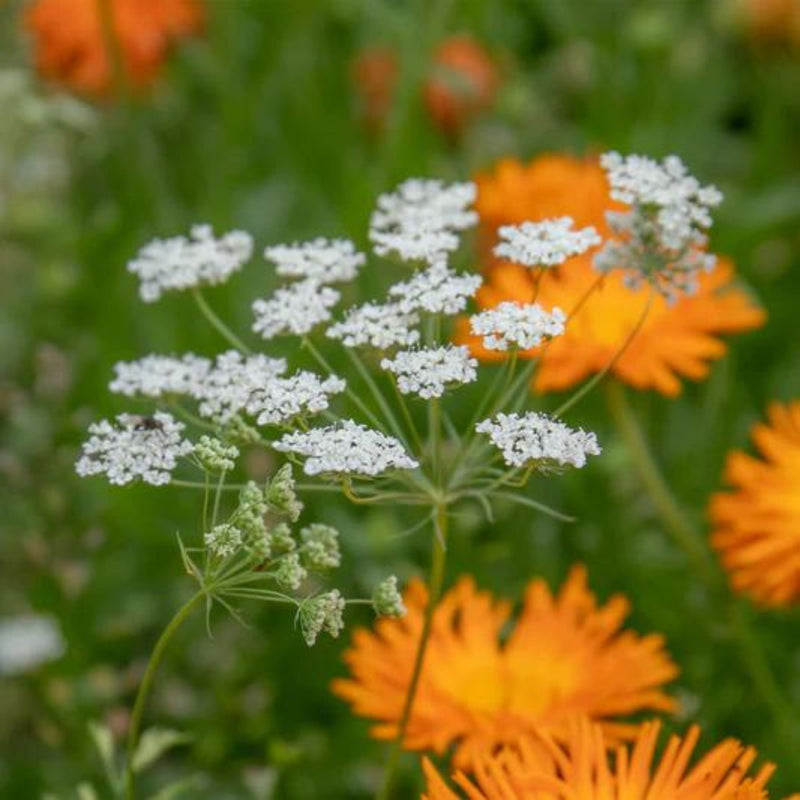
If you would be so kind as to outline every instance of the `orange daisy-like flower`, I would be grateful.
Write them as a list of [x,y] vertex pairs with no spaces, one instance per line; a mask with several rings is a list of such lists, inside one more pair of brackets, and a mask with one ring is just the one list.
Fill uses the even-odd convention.
[[202,23],[203,11],[199,0],[36,0],[27,12],[27,26],[35,38],[37,67],[44,77],[66,85],[80,92],[99,96],[107,94],[113,86],[114,57],[109,51],[102,13],[102,2],[107,2],[110,19],[110,32],[118,46],[125,78],[130,85],[141,88],[151,84],[157,75],[172,42],[197,31]]
[[800,599],[800,400],[787,405],[773,404],[768,409],[768,424],[757,424],[752,431],[752,437],[761,455],[759,459],[740,451],[729,454],[724,473],[724,479],[734,487],[734,491],[717,493],[710,503],[710,515],[714,530],[711,541],[719,553],[736,589],[748,594],[761,604],[779,606],[795,603]]
[[421,800],[527,800],[535,798],[551,800],[767,800],[765,785],[774,771],[774,765],[766,764],[753,774],[751,768],[756,758],[756,751],[732,739],[725,740],[710,750],[690,768],[689,764],[699,737],[699,728],[692,727],[684,739],[672,736],[660,758],[654,757],[660,725],[655,722],[642,724],[632,745],[619,745],[610,760],[602,728],[584,721],[572,723],[565,745],[546,735],[528,737],[494,755],[487,755],[478,760],[471,778],[459,771],[453,779],[465,794],[460,795],[451,790],[428,761],[423,766],[429,785]]
[[[444,597],[434,612],[431,633],[404,743],[407,749],[443,752],[453,743],[459,744],[453,759],[457,765],[469,765],[478,754],[518,738],[538,725],[558,735],[566,733],[568,721],[581,713],[599,721],[612,741],[631,736],[637,727],[618,718],[643,710],[673,710],[674,703],[661,688],[678,674],[659,635],[640,636],[620,629],[628,610],[628,601],[617,595],[600,607],[587,587],[585,569],[575,566],[558,594],[553,595],[543,580],[533,580],[526,591],[523,609],[504,645],[500,635],[510,619],[511,605],[476,589],[472,580],[464,577]],[[405,597],[408,613],[404,619],[379,619],[373,632],[362,629],[355,632],[353,647],[344,654],[353,678],[334,681],[334,692],[349,702],[357,714],[380,721],[371,731],[376,738],[395,738],[422,629],[427,592],[420,581],[410,583]]]
[[740,3],[743,18],[754,38],[766,42],[783,42],[796,46],[800,46],[800,0],[745,0]]
[[[536,301],[548,309],[557,306],[571,316],[564,335],[553,339],[541,352],[533,350],[523,354],[529,357],[542,356],[534,384],[538,391],[566,390],[606,368],[622,350],[611,370],[618,379],[639,390],[653,389],[671,397],[681,392],[681,377],[699,380],[707,375],[710,361],[722,357],[726,348],[719,335],[747,330],[762,325],[766,315],[743,292],[732,285],[734,271],[731,262],[720,258],[713,272],[701,276],[697,293],[670,304],[660,295],[653,296],[641,327],[627,346],[626,342],[640,323],[648,303],[649,288],[629,289],[617,273],[602,277],[592,268],[592,252],[568,259],[563,265],[535,275],[521,266],[505,263],[490,256],[487,280],[476,296],[479,307],[488,308],[508,300],[526,303]],[[539,157],[528,166],[512,160],[501,161],[493,173],[477,175],[479,212],[484,250],[489,253],[500,225],[567,215],[573,217],[577,227],[592,225],[603,235],[609,235],[604,211],[622,207],[610,200],[605,175],[596,160],[581,160],[556,155]],[[485,361],[505,358],[502,352],[484,350],[478,337],[471,336],[467,320],[461,320],[456,340],[469,344],[475,355]]]

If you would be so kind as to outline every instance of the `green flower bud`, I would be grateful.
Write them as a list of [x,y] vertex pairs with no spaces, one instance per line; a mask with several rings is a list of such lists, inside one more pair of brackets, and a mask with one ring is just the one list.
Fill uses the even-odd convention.
[[195,446],[194,454],[204,469],[209,472],[220,472],[232,470],[239,455],[239,449],[234,445],[227,445],[218,439],[203,434]]
[[378,585],[373,593],[372,602],[376,613],[381,616],[398,617],[406,616],[407,610],[404,604],[402,596],[397,587],[397,578],[392,575],[387,578]]
[[339,567],[341,562],[338,538],[340,533],[334,528],[320,523],[316,523],[301,529],[300,534],[301,541],[300,554],[304,564],[308,569],[319,571]]

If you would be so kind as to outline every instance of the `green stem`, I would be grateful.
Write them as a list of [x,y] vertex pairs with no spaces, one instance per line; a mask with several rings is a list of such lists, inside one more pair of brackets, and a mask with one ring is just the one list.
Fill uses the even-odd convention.
[[397,734],[393,742],[386,768],[383,784],[375,800],[389,800],[394,779],[420,679],[426,651],[432,627],[433,616],[441,594],[444,580],[446,558],[447,520],[447,506],[438,505],[436,511],[431,569],[428,584],[429,594],[421,634],[416,653],[411,677],[397,729]]
[[236,349],[245,354],[250,354],[251,350],[239,339],[211,308],[200,290],[196,288],[191,292],[201,312],[207,320],[226,340],[230,344]]
[[201,590],[194,595],[178,610],[160,636],[152,652],[135,700],[129,727],[127,743],[125,784],[125,794],[126,800],[135,800],[135,774],[133,768],[133,761],[136,750],[145,705],[151,690],[154,679],[167,647],[175,633],[190,614],[196,605],[206,597],[205,591]]

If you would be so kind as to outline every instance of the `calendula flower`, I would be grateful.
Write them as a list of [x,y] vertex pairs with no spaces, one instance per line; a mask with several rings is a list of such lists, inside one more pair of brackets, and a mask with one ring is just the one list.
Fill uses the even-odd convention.
[[738,14],[754,39],[767,44],[784,43],[794,47],[800,47],[800,4],[795,0],[737,0],[734,4],[734,12]]
[[733,487],[731,491],[716,493],[711,500],[710,513],[713,531],[711,540],[730,575],[734,588],[749,595],[762,605],[781,606],[797,603],[800,598],[800,401],[784,405],[775,403],[768,408],[768,422],[756,424],[751,435],[761,456],[754,457],[740,451],[733,451],[727,458],[723,479]]
[[732,800],[769,800],[765,787],[776,767],[767,762],[757,770],[752,769],[757,752],[733,739],[726,739],[698,758],[692,758],[701,732],[695,725],[684,737],[672,736],[660,756],[655,756],[660,722],[647,722],[640,727],[632,743],[617,746],[612,757],[602,728],[583,719],[571,720],[565,741],[560,743],[546,733],[530,734],[497,753],[487,753],[477,761],[470,776],[459,770],[453,779],[463,793],[452,791],[426,759],[423,764],[428,786],[422,800],[529,800],[535,797],[546,797],[552,800]]
[[107,0],[109,31],[105,32],[101,1],[95,0],[37,0],[30,5],[26,15],[26,25],[34,39],[37,68],[44,77],[67,86],[79,92],[94,95],[106,95],[114,86],[114,53],[109,51],[109,36],[113,38],[119,53],[124,79],[130,85],[141,88],[151,84],[157,76],[173,43],[198,31],[203,19],[203,7],[199,0]]
[[471,357],[467,348],[450,345],[446,347],[404,351],[398,352],[393,359],[382,359],[381,368],[392,373],[395,377],[399,391],[404,394],[414,394],[424,399],[429,399],[442,396],[448,387],[475,381],[477,376],[477,360]]
[[342,239],[332,240],[318,238],[310,241],[285,245],[278,245],[267,247],[264,252],[265,259],[275,264],[277,273],[282,276],[296,278],[309,278],[323,284],[353,281],[366,260],[364,255],[356,251],[352,241]]
[[[682,296],[671,304],[657,292],[649,301],[650,287],[630,288],[616,271],[603,276],[594,271],[590,252],[571,258],[561,265],[534,276],[524,267],[499,261],[490,255],[500,225],[569,215],[578,227],[591,225],[605,238],[611,235],[604,215],[607,210],[625,211],[626,207],[610,198],[607,180],[596,160],[579,160],[563,156],[542,156],[528,165],[509,160],[502,161],[493,172],[477,176],[477,208],[481,218],[481,232],[489,264],[486,281],[475,296],[480,308],[493,308],[506,301],[540,304],[545,309],[559,308],[568,315],[564,334],[541,347],[520,354],[541,357],[533,384],[538,391],[567,390],[607,367],[615,359],[611,371],[616,378],[639,390],[653,389],[670,397],[681,393],[681,378],[700,380],[708,374],[710,362],[723,356],[726,349],[719,335],[745,331],[762,325],[766,316],[734,282],[734,268],[728,260],[719,257],[712,271],[699,275],[697,291],[692,297]],[[470,334],[468,320],[463,320],[456,341],[461,344],[469,344],[476,358],[495,361],[508,355],[483,348],[479,337]],[[638,332],[617,358],[621,349],[638,325]]]
[[211,227],[207,225],[194,225],[191,230],[189,238],[179,236],[166,239],[156,239],[146,245],[128,265],[128,270],[140,278],[140,296],[144,302],[155,302],[166,291],[177,290],[223,283],[249,260],[252,254],[253,242],[250,235],[242,231],[232,231],[215,240]]
[[[511,604],[476,589],[471,579],[463,578],[445,595],[434,612],[432,630],[404,742],[406,749],[443,752],[455,743],[454,763],[462,767],[474,763],[476,757],[539,727],[560,736],[567,734],[569,720],[582,713],[602,723],[612,742],[632,735],[637,727],[624,721],[624,716],[646,710],[671,710],[675,704],[663,691],[664,684],[674,678],[678,670],[664,650],[660,635],[639,636],[621,627],[629,605],[618,595],[600,607],[587,586],[585,569],[576,566],[555,596],[542,580],[533,580],[526,591],[524,605],[510,630]],[[410,680],[428,593],[419,581],[411,582],[404,597],[408,613],[403,620],[379,619],[373,631],[358,630],[345,657],[352,677],[334,681],[333,692],[348,701],[356,714],[378,721],[371,733],[379,739],[395,738]]]

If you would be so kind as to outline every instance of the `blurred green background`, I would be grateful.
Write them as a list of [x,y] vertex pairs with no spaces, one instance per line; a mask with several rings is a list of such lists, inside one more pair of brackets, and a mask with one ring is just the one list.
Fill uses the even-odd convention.
[[[32,74],[31,44],[20,26],[21,1],[0,4],[0,391],[0,616],[34,610],[57,617],[69,646],[64,657],[27,675],[0,680],[0,798],[35,798],[49,791],[68,798],[81,779],[103,784],[86,721],[103,720],[120,735],[146,658],[161,626],[187,593],[173,536],[197,537],[197,499],[174,490],[138,487],[121,490],[74,477],[73,462],[87,422],[125,409],[106,389],[114,362],[149,352],[216,352],[223,345],[197,316],[190,298],[176,293],[151,306],[138,301],[136,280],[123,268],[138,247],[156,235],[183,233],[197,221],[252,231],[258,246],[317,235],[348,236],[365,247],[367,217],[375,196],[409,175],[464,179],[505,155],[528,159],[548,150],[582,154],[608,148],[657,156],[678,152],[694,173],[727,193],[714,232],[714,248],[733,257],[743,279],[770,314],[765,329],[735,339],[706,382],[688,386],[678,401],[644,393],[633,398],[675,492],[700,526],[728,449],[745,445],[749,428],[770,400],[800,398],[800,338],[797,327],[800,286],[800,46],[778,41],[754,42],[741,23],[739,2],[596,0],[507,0],[451,2],[208,0],[204,34],[180,46],[154,90],[131,103],[94,103],[54,94]],[[509,509],[488,527],[477,510],[464,516],[450,548],[448,576],[473,571],[481,585],[516,599],[532,575],[544,575],[556,586],[575,560],[588,564],[592,586],[602,598],[619,591],[631,598],[633,627],[663,633],[683,673],[675,685],[686,712],[669,727],[701,722],[706,746],[727,734],[740,737],[780,764],[771,788],[776,797],[800,788],[800,619],[797,613],[746,610],[796,721],[794,739],[778,728],[741,657],[723,609],[693,579],[683,555],[670,544],[617,438],[599,392],[573,411],[572,420],[596,430],[606,450],[587,470],[536,486],[537,496],[579,518],[572,526]],[[219,615],[209,640],[199,615],[182,630],[165,664],[147,717],[189,731],[193,743],[174,751],[148,778],[152,792],[173,776],[199,772],[205,777],[194,798],[367,798],[375,791],[385,750],[327,689],[350,633],[307,650],[286,614],[250,606],[248,630]],[[307,498],[308,514],[341,527],[346,560],[338,581],[362,596],[388,570],[407,578],[428,564],[428,531],[401,537],[410,521],[388,509],[363,512],[325,496]],[[424,109],[419,86],[437,43],[453,33],[468,33],[483,44],[499,66],[500,84],[493,108],[473,121],[456,141],[439,133]],[[397,51],[401,82],[382,136],[367,133],[352,78],[353,60],[365,47],[386,45]],[[242,331],[249,327],[249,299],[273,287],[269,271],[258,260],[211,296],[216,307]],[[415,759],[410,757],[397,797],[417,797]],[[350,623],[370,623],[371,611],[350,612]],[[270,464],[252,462],[253,473],[266,472]]]

